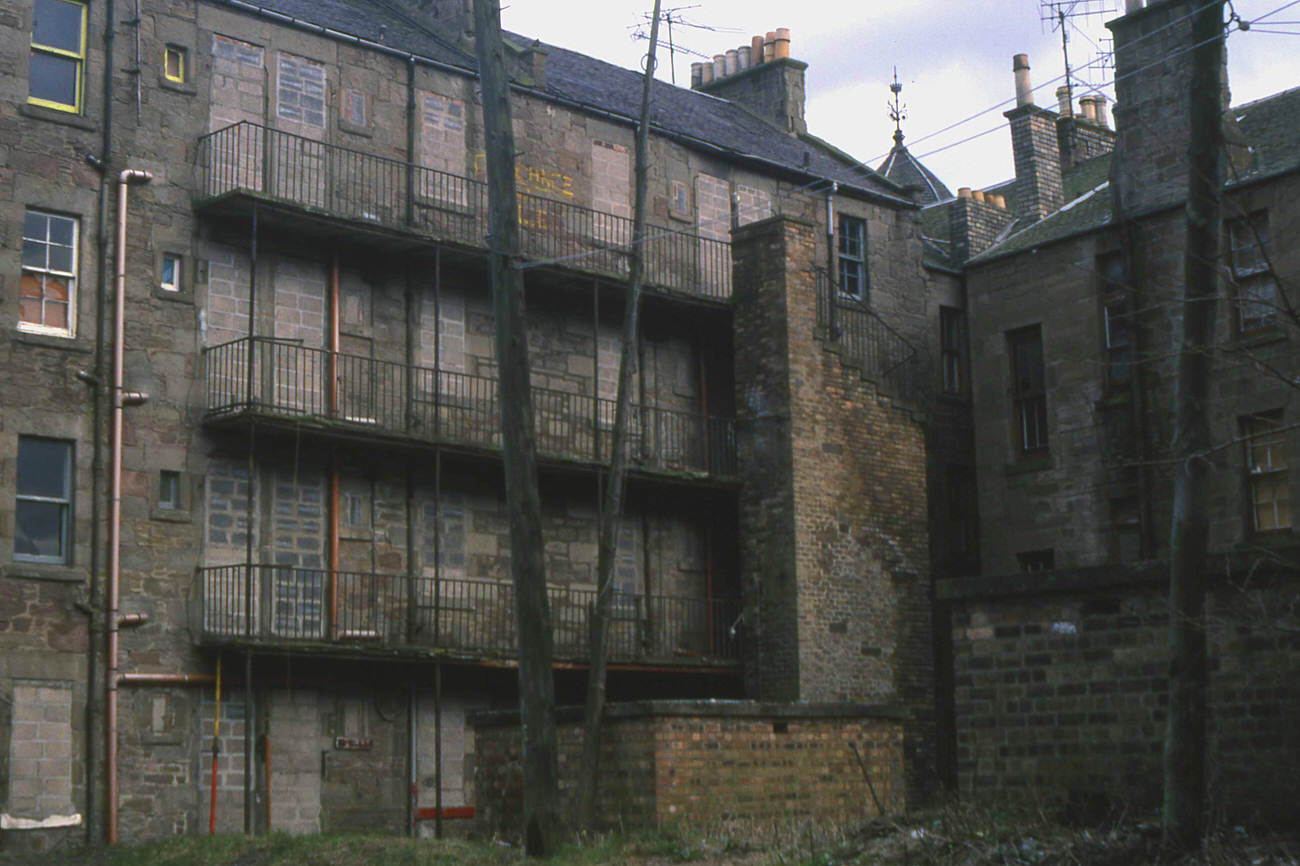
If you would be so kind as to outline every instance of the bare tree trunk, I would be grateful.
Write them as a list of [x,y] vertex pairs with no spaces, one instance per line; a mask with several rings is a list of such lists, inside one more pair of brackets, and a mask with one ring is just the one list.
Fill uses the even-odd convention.
[[611,461],[600,517],[597,592],[590,627],[590,664],[584,716],[583,742],[579,772],[577,822],[584,827],[592,827],[599,768],[599,748],[606,691],[609,624],[613,592],[613,574],[624,505],[628,418],[630,413],[631,381],[637,358],[639,304],[644,265],[643,245],[646,219],[648,145],[651,93],[655,69],[660,7],[660,0],[655,0],[651,23],[650,42],[644,77],[640,122],[636,141],[634,218],[628,287],[625,301]]
[[1209,369],[1214,337],[1221,226],[1220,202],[1223,137],[1223,2],[1212,2],[1195,13],[1192,21],[1194,50],[1190,102],[1189,177],[1184,258],[1183,334],[1178,366],[1174,451],[1181,461],[1175,482],[1171,535],[1169,604],[1170,690],[1164,757],[1163,835],[1166,847],[1184,852],[1195,847],[1202,836],[1206,789],[1206,715],[1208,683],[1205,562],[1207,550],[1208,476],[1210,470]]
[[529,371],[522,271],[518,269],[519,232],[515,179],[515,158],[508,79],[505,67],[498,0],[474,0],[473,7],[483,106],[490,215],[490,265],[499,373],[499,394],[518,642],[519,680],[523,752],[523,802],[526,851],[531,858],[549,856],[557,834],[558,784],[551,627],[546,585]]

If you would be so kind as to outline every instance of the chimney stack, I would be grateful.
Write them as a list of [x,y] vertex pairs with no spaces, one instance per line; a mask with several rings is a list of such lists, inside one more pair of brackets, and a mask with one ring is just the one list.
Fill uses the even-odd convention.
[[1033,102],[1028,55],[1016,54],[1013,60],[1017,107],[1005,113],[1011,128],[1016,177],[1016,203],[1021,216],[1031,220],[1040,219],[1060,208],[1064,202],[1061,169],[1061,155],[1056,125],[1057,117],[1055,112],[1037,107]]
[[[1107,23],[1114,41],[1116,101],[1114,123],[1117,140],[1111,179],[1123,208],[1131,213],[1178,205],[1185,200],[1188,178],[1186,151],[1191,134],[1190,95],[1195,73],[1194,44],[1191,22],[1192,14],[1203,5],[1203,0],[1165,0],[1140,5],[1130,2],[1126,7],[1128,14]],[[1243,148],[1233,146],[1242,139],[1228,110],[1226,57],[1224,67],[1217,70],[1216,85],[1221,89],[1228,157],[1235,162],[1249,157]]]
[[738,103],[791,134],[806,133],[806,122],[804,116],[806,63],[790,58],[790,30],[783,27],[768,32],[763,36],[755,35],[750,43],[714,56],[713,63],[700,63],[697,76],[696,64],[692,64],[692,88]]

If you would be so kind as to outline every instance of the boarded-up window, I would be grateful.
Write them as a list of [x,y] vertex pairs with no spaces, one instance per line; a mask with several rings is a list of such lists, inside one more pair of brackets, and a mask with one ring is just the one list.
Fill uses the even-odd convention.
[[699,283],[706,294],[725,294],[730,284],[731,268],[730,246],[731,210],[729,182],[722,178],[700,173],[696,179],[697,223],[700,240],[700,266]]
[[363,129],[367,126],[368,118],[368,96],[364,91],[352,88],[348,88],[343,90],[341,119],[344,124],[359,129]]
[[75,814],[72,799],[72,729],[71,725],[72,689],[68,684],[48,682],[16,682],[13,687],[13,710],[9,748],[9,794],[8,815],[15,818],[42,819]]
[[765,190],[738,184],[736,188],[737,206],[737,224],[742,225],[768,218],[772,215],[771,199],[769,193]]
[[325,127],[325,69],[323,65],[309,59],[282,52],[278,56],[277,79],[277,115],[283,119],[321,128]]

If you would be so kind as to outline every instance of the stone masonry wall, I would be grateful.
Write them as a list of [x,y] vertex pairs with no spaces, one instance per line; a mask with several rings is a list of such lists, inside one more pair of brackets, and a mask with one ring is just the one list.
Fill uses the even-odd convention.
[[[976,796],[1015,789],[1094,810],[1146,809],[1158,805],[1168,683],[1167,604],[1162,582],[1134,581],[1131,572],[1095,569],[1053,582],[1053,590],[993,579],[942,583],[939,596],[948,600],[955,670],[956,744],[960,792]],[[1300,757],[1300,735],[1293,721],[1300,710],[1300,645],[1293,617],[1300,587],[1295,575],[1258,575],[1250,584],[1218,581],[1210,596],[1210,792],[1215,815],[1230,811],[1229,819],[1289,819],[1299,788],[1293,771]]]
[[[787,706],[746,702],[663,702],[610,704],[602,738],[598,821],[607,826],[711,825],[726,820],[769,823],[850,821],[879,814],[852,749],[855,745],[868,769],[875,792],[886,812],[905,808],[902,723],[897,716],[872,707],[851,704]],[[519,731],[516,714],[494,713],[472,716],[478,750],[477,803],[480,831],[517,833],[521,799]],[[561,808],[571,808],[581,744],[580,708],[560,709],[559,727]]]

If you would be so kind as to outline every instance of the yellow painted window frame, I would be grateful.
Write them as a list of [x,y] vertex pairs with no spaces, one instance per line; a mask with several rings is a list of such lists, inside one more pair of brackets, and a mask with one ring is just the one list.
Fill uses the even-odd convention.
[[[185,81],[186,50],[182,47],[174,45],[168,45],[164,47],[163,68],[164,78],[169,81],[183,84]],[[178,59],[178,74],[174,76],[169,72],[168,59],[174,53]]]
[[34,27],[30,45],[31,51],[49,55],[73,59],[77,62],[74,86],[73,103],[69,104],[40,98],[29,95],[27,101],[31,104],[69,113],[82,114],[88,23],[88,4],[79,0],[59,0],[80,7],[81,17],[80,52],[71,52],[50,46],[43,45],[35,41]]

